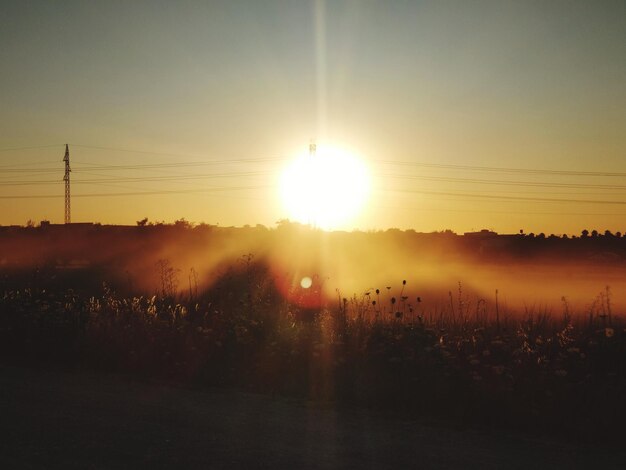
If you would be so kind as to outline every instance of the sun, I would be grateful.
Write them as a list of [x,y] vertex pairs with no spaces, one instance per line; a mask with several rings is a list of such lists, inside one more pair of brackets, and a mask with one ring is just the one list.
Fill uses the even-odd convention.
[[314,152],[304,153],[296,157],[283,171],[280,184],[281,200],[291,220],[327,230],[347,227],[363,210],[369,196],[371,187],[369,170],[363,160],[351,152],[337,147],[318,145]]

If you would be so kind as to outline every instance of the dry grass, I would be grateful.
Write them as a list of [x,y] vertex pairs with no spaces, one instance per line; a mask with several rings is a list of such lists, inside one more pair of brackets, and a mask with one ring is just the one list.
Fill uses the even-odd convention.
[[405,296],[405,286],[383,286],[349,298],[339,297],[317,309],[299,307],[296,295],[289,301],[278,293],[266,268],[250,261],[225,273],[207,292],[176,298],[164,286],[162,296],[120,298],[105,285],[96,296],[67,290],[8,290],[0,294],[0,348],[5,361],[109,371],[200,386],[235,386],[263,392],[281,393],[324,402],[389,409],[420,416],[498,426],[521,427],[548,433],[567,433],[583,438],[611,438],[626,417],[626,332],[623,318],[612,311],[610,290],[601,293],[589,311],[573,314],[565,298],[560,314],[532,310],[509,314],[488,309],[484,300],[465,297],[460,283],[448,306],[428,312],[422,308],[421,299]]

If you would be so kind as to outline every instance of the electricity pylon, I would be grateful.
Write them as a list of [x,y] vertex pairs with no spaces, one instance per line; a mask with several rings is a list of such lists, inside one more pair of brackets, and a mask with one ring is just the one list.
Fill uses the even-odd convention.
[[65,224],[71,224],[71,214],[70,191],[70,174],[71,170],[70,168],[69,149],[68,144],[66,144],[65,155],[63,160],[65,163],[65,173],[63,179],[65,183]]

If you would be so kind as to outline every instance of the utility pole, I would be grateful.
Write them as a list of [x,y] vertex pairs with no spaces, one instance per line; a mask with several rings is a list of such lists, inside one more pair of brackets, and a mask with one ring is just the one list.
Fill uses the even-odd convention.
[[65,173],[63,179],[65,183],[65,224],[71,224],[71,216],[70,193],[70,174],[71,170],[70,168],[69,149],[68,144],[66,144],[65,155],[63,160],[65,163]]

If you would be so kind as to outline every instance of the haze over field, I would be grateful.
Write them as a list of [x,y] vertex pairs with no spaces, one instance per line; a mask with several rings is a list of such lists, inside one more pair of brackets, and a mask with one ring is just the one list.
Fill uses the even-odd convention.
[[[177,225],[129,227],[82,225],[11,229],[0,229],[0,290],[23,287],[52,291],[68,288],[91,295],[101,293],[103,282],[122,295],[152,295],[168,290],[182,298],[197,296],[217,288],[233,275],[240,281],[239,295],[252,284],[263,292],[276,291],[282,300],[307,309],[340,305],[343,297],[351,300],[351,314],[380,311],[389,314],[395,309],[415,309],[425,316],[462,309],[469,315],[496,311],[516,318],[529,313],[561,316],[565,309],[583,316],[609,308],[619,311],[626,306],[626,238],[603,235],[566,239],[517,235],[500,236],[490,233],[459,236],[449,232],[424,234],[399,230],[371,233],[324,232],[301,225],[283,223],[277,228],[222,228],[214,226],[189,227],[182,224]],[[395,307],[391,302],[392,297],[399,301]],[[165,280],[172,285],[167,290],[164,286]]]
[[[413,228],[418,231],[492,229],[502,233],[532,232],[580,234],[582,229],[625,231],[626,205],[626,6],[623,1],[479,2],[270,1],[152,2],[54,2],[40,1],[5,3],[0,23],[2,73],[0,77],[0,224],[23,224],[29,219],[63,222],[63,145],[69,142],[72,165],[72,220],[133,225],[137,219],[203,221],[224,226],[262,223],[271,227],[279,219],[306,219],[301,210],[288,206],[294,195],[281,193],[281,174],[298,154],[306,153],[311,139],[355,157],[368,170],[368,187],[357,209],[317,225],[345,229]],[[342,189],[355,180],[355,166],[325,170]],[[314,202],[329,188],[324,174],[312,184]],[[333,197],[342,201],[352,190]],[[335,207],[326,203],[324,213]]]

